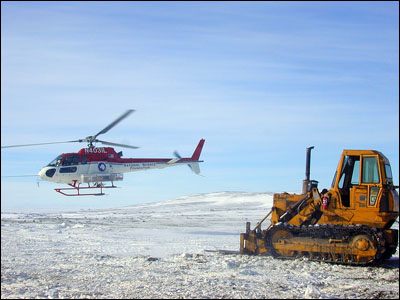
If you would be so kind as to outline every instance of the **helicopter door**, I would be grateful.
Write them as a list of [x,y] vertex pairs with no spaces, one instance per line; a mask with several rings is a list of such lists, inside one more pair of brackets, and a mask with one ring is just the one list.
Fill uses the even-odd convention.
[[78,169],[79,159],[79,155],[68,155],[70,156],[66,156],[62,162],[60,167],[59,168],[59,176],[63,183],[64,182],[70,182],[77,179],[76,176]]
[[89,169],[90,165],[88,163],[88,159],[86,155],[82,155],[80,164],[79,165],[78,175],[81,176],[83,174],[87,174],[89,173]]

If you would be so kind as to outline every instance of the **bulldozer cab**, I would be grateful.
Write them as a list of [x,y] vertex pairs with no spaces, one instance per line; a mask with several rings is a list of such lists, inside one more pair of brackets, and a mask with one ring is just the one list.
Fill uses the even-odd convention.
[[[383,154],[377,151],[369,150],[344,150],[337,170],[332,183],[331,191],[336,192],[337,198],[336,202],[338,207],[347,210],[355,210],[356,217],[354,221],[358,219],[356,215],[362,215],[369,211],[377,213],[392,212],[398,212],[398,194],[393,185],[392,173],[389,161]],[[365,214],[362,218],[365,220]]]

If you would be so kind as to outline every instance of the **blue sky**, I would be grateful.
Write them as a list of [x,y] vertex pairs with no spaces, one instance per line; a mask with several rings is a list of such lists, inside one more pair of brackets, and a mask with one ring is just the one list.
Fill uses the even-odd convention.
[[[64,197],[53,191],[59,185],[46,182],[37,183],[35,178],[1,178],[1,210],[20,208],[94,208],[122,206],[148,202],[169,200],[183,195],[222,191],[277,192],[299,192],[305,175],[305,148],[314,145],[311,163],[311,178],[319,181],[320,189],[329,187],[343,149],[374,149],[383,152],[391,161],[395,183],[399,184],[399,3],[394,1],[363,2],[75,2],[1,2],[1,145],[74,140],[95,134],[128,109],[136,109],[134,113],[103,136],[103,140],[140,146],[138,150],[122,149],[125,157],[173,157],[172,153],[177,149],[182,156],[190,156],[201,137],[206,140],[201,158],[205,161],[201,166],[203,177],[194,175],[186,166],[125,174],[124,181],[106,197]],[[1,175],[35,174],[60,153],[77,152],[85,144],[61,144],[45,146],[5,149],[1,152]]]

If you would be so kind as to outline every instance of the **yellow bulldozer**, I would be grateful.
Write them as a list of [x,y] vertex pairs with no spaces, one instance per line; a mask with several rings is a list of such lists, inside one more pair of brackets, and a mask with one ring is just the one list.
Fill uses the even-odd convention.
[[[246,225],[246,232],[240,235],[240,252],[247,254],[258,254],[289,258],[307,257],[311,260],[323,261],[333,263],[356,265],[364,265],[377,264],[391,257],[396,251],[398,243],[398,230],[391,228],[399,214],[399,196],[393,183],[391,168],[389,161],[381,152],[372,150],[343,150],[330,190],[318,191],[318,182],[310,179],[310,168],[311,150],[315,147],[308,147],[306,153],[306,177],[303,181],[303,189],[302,194],[294,194],[284,193],[274,194],[272,210],[251,230],[249,221]],[[270,216],[270,223],[267,229],[261,230],[262,223]]]

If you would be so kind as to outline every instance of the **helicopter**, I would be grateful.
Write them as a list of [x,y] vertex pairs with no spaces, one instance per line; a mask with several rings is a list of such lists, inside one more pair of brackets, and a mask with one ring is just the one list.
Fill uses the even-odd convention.
[[18,145],[3,146],[0,148],[7,148],[31,146],[65,143],[77,143],[87,142],[87,148],[82,148],[76,153],[64,153],[59,155],[47,165],[40,170],[38,175],[42,180],[69,185],[69,187],[55,188],[54,190],[59,193],[66,196],[100,196],[105,195],[103,189],[116,188],[114,181],[123,181],[123,173],[153,169],[162,169],[168,167],[183,165],[188,165],[195,174],[200,174],[200,170],[199,163],[204,162],[199,160],[205,140],[200,140],[191,157],[182,158],[177,151],[174,152],[175,158],[122,158],[123,154],[122,151],[116,152],[114,148],[110,147],[96,147],[96,143],[100,143],[107,146],[114,146],[135,149],[140,148],[135,146],[120,144],[99,140],[98,136],[107,132],[121,121],[136,110],[129,109],[119,117],[95,135],[81,139],[69,141]]

